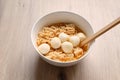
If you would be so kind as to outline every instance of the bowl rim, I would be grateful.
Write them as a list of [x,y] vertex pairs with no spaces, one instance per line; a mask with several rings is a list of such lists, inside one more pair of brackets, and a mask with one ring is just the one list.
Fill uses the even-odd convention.
[[38,18],[33,25],[31,31],[31,41],[35,49],[40,56],[42,58],[46,59],[55,63],[62,64],[67,64],[74,63],[80,61],[85,58],[89,53],[90,55],[91,50],[92,51],[95,41],[96,40],[91,41],[91,44],[87,52],[85,52],[85,54],[81,57],[79,59],[65,62],[56,61],[51,59],[47,58],[39,52],[34,43],[33,38],[32,40],[33,34],[32,34],[34,30],[34,29],[36,26],[36,25],[40,20],[49,15],[57,13],[66,13],[76,15],[80,17],[84,20],[85,20],[88,25],[89,23],[89,26],[92,30],[94,34],[94,31],[92,27],[88,21],[84,18],[78,14],[74,12],[68,11],[54,11],[56,12],[51,12],[43,15]]

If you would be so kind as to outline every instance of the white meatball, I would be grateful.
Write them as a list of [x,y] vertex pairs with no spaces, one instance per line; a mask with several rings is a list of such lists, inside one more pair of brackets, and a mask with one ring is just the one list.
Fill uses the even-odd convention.
[[68,42],[63,42],[61,48],[62,46],[62,50],[66,53],[71,53],[73,49],[73,47],[72,43]]
[[84,33],[83,33],[78,33],[77,35],[80,39],[82,42],[86,37]]
[[61,45],[61,40],[57,37],[55,37],[51,39],[51,47],[55,49],[59,48]]
[[43,54],[47,54],[50,50],[50,46],[48,44],[44,43],[42,44],[38,47],[38,50]]
[[72,43],[74,47],[78,46],[80,42],[80,38],[77,36],[71,36],[70,39],[71,44]]
[[68,35],[65,33],[60,33],[59,35],[59,39],[60,38],[62,42],[67,41],[69,39],[69,35]]

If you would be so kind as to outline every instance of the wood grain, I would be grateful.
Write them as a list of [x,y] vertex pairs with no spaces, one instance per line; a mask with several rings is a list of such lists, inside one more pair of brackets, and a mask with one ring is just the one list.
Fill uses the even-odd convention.
[[30,35],[31,30],[32,26],[37,19],[42,16],[48,13],[56,11],[69,11],[74,12],[84,17],[92,26],[95,32],[96,32],[115,19],[120,16],[120,0],[68,0],[0,0],[0,80],[120,80],[120,44],[119,46],[120,38],[120,25],[111,30],[100,37],[95,41],[94,49],[91,52],[85,59],[78,64],[74,66],[61,68],[62,67],[56,67],[49,64],[43,61],[33,47],[31,42]]

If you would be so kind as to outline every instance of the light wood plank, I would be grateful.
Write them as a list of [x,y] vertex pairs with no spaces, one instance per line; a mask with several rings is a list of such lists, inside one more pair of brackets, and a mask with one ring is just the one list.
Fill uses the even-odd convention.
[[96,32],[103,27],[115,19],[120,16],[120,0],[68,0],[0,0],[0,80],[59,80],[63,78],[63,80],[120,80],[120,44],[119,46],[120,38],[120,25],[119,25],[103,35],[96,40],[94,48],[92,52],[82,61],[77,65],[70,67],[62,68],[53,66],[43,61],[33,47],[31,42],[30,35],[31,30],[32,26],[37,19],[42,16],[48,13],[56,11],[71,11],[76,13],[84,17],[92,26],[95,31]]

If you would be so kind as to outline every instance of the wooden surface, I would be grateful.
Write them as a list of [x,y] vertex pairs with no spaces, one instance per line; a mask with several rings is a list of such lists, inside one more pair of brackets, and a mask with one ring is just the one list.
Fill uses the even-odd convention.
[[75,66],[67,67],[62,68],[53,66],[43,61],[33,47],[31,42],[30,35],[31,30],[32,26],[37,19],[43,15],[44,15],[51,12],[58,11],[71,11],[76,13],[82,16],[89,21],[89,22],[92,26],[95,32],[96,32],[103,27],[115,19],[120,16],[120,0],[0,0],[0,80],[120,80],[120,25],[119,25],[103,35],[96,40],[95,45],[93,50],[83,61],[76,65]]

